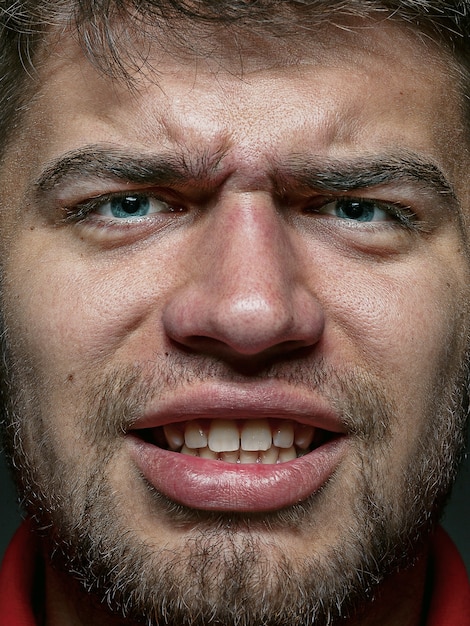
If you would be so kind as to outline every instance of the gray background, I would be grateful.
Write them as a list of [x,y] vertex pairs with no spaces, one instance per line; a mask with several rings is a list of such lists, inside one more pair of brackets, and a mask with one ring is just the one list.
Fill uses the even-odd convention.
[[[470,461],[467,455],[467,459],[463,465],[444,518],[444,526],[456,543],[467,565],[467,571],[470,571]],[[1,505],[0,550],[0,559],[3,554],[6,546],[21,518],[15,503],[15,494],[3,456],[0,453],[0,483]]]

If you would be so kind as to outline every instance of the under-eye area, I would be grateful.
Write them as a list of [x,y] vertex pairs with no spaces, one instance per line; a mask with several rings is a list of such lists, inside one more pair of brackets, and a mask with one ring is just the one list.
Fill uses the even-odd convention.
[[288,420],[263,419],[232,420],[228,419],[202,419],[168,424],[164,426],[135,432],[143,439],[163,449],[182,454],[235,464],[275,464],[284,463],[305,455],[336,437],[338,433],[329,432],[312,426]]

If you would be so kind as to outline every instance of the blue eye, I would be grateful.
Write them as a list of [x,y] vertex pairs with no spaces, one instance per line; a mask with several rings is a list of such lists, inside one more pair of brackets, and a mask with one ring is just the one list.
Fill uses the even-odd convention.
[[334,216],[338,218],[362,222],[390,221],[393,217],[393,213],[387,210],[387,205],[383,205],[377,201],[371,200],[348,198],[342,198],[330,202],[322,206],[317,212],[321,214]]
[[122,198],[115,198],[109,202],[109,209],[112,216],[116,218],[137,217],[142,217],[147,215],[149,210],[150,204],[148,197],[138,196],[127,196]]
[[95,208],[95,213],[101,216],[116,219],[132,219],[145,217],[152,214],[173,212],[172,207],[165,202],[149,196],[141,194],[131,194],[127,195],[113,197]]

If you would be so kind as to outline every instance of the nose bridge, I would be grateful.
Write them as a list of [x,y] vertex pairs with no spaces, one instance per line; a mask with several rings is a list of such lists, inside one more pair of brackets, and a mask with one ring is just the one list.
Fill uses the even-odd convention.
[[165,322],[168,334],[174,339],[188,345],[200,344],[202,338],[232,351],[246,355],[255,354],[283,344],[305,345],[317,340],[323,324],[322,313],[295,271],[295,250],[289,232],[289,226],[267,192],[250,191],[227,194],[204,218],[204,226],[191,252],[195,259],[191,279],[172,300],[165,312]]
[[288,279],[290,263],[288,251],[289,243],[285,224],[270,200],[261,191],[236,195],[228,200],[214,221],[214,242],[215,250],[209,252],[213,266],[215,287],[219,298],[223,297],[227,305],[240,313],[268,310],[274,306],[280,306],[288,294],[290,283]]

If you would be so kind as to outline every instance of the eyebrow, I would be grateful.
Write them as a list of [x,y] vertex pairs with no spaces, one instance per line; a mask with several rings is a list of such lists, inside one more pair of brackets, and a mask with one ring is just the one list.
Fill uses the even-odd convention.
[[214,174],[222,157],[221,151],[212,156],[202,153],[189,156],[173,154],[149,155],[138,154],[114,147],[109,147],[101,145],[89,145],[66,153],[48,165],[34,182],[33,187],[38,190],[44,192],[52,190],[69,181],[89,179],[115,179],[138,184],[169,185],[183,184],[193,180],[202,183]]
[[[292,155],[284,159],[271,158],[270,173],[277,193],[282,196],[300,185],[309,189],[334,193],[344,193],[396,183],[412,183],[441,196],[457,201],[453,187],[442,171],[435,163],[409,151],[399,151],[391,153],[364,155],[351,158],[334,158],[315,155]],[[158,186],[182,185],[195,182],[202,187],[222,171],[220,165],[225,153],[221,150],[212,154],[202,152],[193,154],[142,154],[111,146],[91,144],[66,153],[47,165],[32,185],[39,192],[50,191],[71,180],[100,179],[115,179],[137,184],[150,184]]]
[[420,186],[431,191],[435,194],[447,196],[456,201],[457,199],[454,188],[441,169],[434,163],[414,153],[406,151],[390,154],[368,155],[350,159],[312,158],[301,155],[295,155],[289,158],[279,169],[279,182],[282,186],[281,193],[289,190],[294,181],[297,186],[299,182],[304,186],[315,190],[346,193],[351,191],[399,183],[409,183]]

